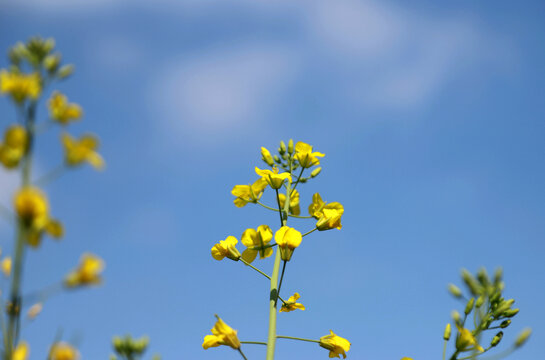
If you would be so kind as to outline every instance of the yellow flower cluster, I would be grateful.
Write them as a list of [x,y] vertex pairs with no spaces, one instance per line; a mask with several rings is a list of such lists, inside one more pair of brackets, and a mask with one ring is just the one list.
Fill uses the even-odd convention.
[[28,135],[24,127],[17,125],[12,125],[4,132],[4,141],[0,145],[0,161],[6,168],[11,169],[17,167],[26,152],[28,144]]
[[35,100],[40,96],[41,90],[41,79],[38,73],[27,74],[21,73],[18,71],[12,71],[0,70],[0,94],[9,94],[15,102],[20,104],[27,99]]

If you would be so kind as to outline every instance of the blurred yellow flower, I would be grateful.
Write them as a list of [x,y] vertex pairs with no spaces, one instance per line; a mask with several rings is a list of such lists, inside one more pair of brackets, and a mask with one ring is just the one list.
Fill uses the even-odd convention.
[[217,321],[214,326],[211,330],[213,335],[207,335],[204,337],[204,341],[202,345],[205,350],[211,347],[216,347],[222,345],[226,345],[236,350],[240,348],[240,342],[237,336],[237,331],[228,326],[223,320],[216,316],[217,317]]
[[104,261],[95,255],[90,253],[84,253],[81,258],[78,267],[66,276],[64,282],[65,286],[70,288],[88,285],[100,284],[102,282],[101,273],[105,266]]
[[10,256],[6,257],[1,261],[0,266],[1,270],[6,277],[9,277],[11,274],[12,264],[12,260]]
[[261,259],[266,258],[272,255],[273,251],[272,247],[265,247],[272,239],[272,231],[269,226],[265,225],[260,225],[256,230],[252,228],[245,230],[241,237],[241,241],[247,248],[242,254],[242,259],[249,263],[253,262],[259,252]]
[[295,158],[303,168],[309,168],[320,163],[318,157],[322,157],[326,155],[319,152],[312,152],[313,148],[312,146],[306,143],[302,142],[297,142],[295,146]]
[[270,166],[272,166],[274,165],[274,161],[269,150],[263,147],[261,147],[261,150],[262,160]]
[[267,185],[266,179],[259,178],[251,185],[235,185],[231,191],[232,195],[236,196],[234,203],[238,208],[245,206],[249,202],[255,203],[260,199]]
[[21,340],[13,352],[12,355],[12,360],[27,360],[29,356],[30,352],[30,348],[28,344],[26,342],[22,341]]
[[41,228],[45,226],[49,217],[49,207],[47,199],[44,193],[37,188],[28,186],[21,189],[15,194],[14,201],[14,205],[15,211],[20,219],[25,223],[36,227]]
[[414,360],[412,358],[408,357],[404,357],[400,360]]
[[48,104],[51,118],[56,121],[63,125],[66,125],[72,121],[78,120],[82,117],[83,113],[81,107],[77,104],[73,103],[69,103],[67,97],[61,93],[56,91],[52,95],[50,99]]
[[458,334],[456,341],[456,349],[460,351],[479,350],[477,351],[483,352],[484,350],[478,343],[470,330],[461,327],[457,324]]
[[4,69],[0,70],[0,94],[5,93],[9,94],[15,102],[20,104],[28,98],[37,99],[41,92],[41,81],[39,73],[26,74],[13,71],[9,72]]
[[76,360],[80,358],[80,355],[77,349],[71,345],[65,342],[55,342],[51,347],[49,354],[49,360]]
[[[290,214],[297,215],[297,216],[301,214],[300,207],[300,195],[298,191],[297,190],[293,190],[290,197],[290,201],[289,210]],[[281,209],[282,208],[284,207],[286,198],[285,194],[279,194],[279,200]]]
[[282,226],[275,234],[275,240],[280,250],[282,260],[286,261],[290,260],[294,250],[296,248],[301,244],[302,240],[302,234],[297,230],[293,228],[286,226]]
[[317,222],[316,226],[319,231],[329,230],[334,228],[338,229],[342,228],[341,222],[341,218],[344,212],[344,207],[340,203],[334,202],[325,205],[319,213],[320,216]]
[[96,151],[99,144],[98,138],[93,135],[84,135],[78,140],[75,139],[65,132],[62,136],[62,141],[65,151],[65,161],[68,166],[76,166],[86,162],[90,163],[95,168],[99,170],[103,169],[105,164],[103,159]]
[[28,135],[24,127],[20,125],[13,125],[8,128],[4,134],[4,142],[0,144],[0,161],[6,168],[10,169],[18,166],[26,151],[28,142]]
[[289,298],[281,307],[280,312],[290,312],[296,310],[296,309],[305,310],[305,306],[301,303],[297,303],[297,301],[300,297],[299,293],[294,293],[294,295]]
[[267,181],[267,182],[273,189],[277,189],[281,188],[285,180],[291,181],[291,175],[286,172],[278,174],[279,169],[275,166],[272,171],[267,169],[263,170],[259,169],[260,168],[255,167],[255,172],[260,176]]
[[332,357],[340,358],[339,354],[343,356],[343,359],[347,357],[345,352],[349,351],[351,343],[347,340],[334,334],[332,330],[330,330],[330,334],[322,337],[321,336],[319,345],[324,348],[330,351],[329,358],[334,358]]
[[236,245],[239,241],[233,236],[229,236],[224,240],[222,240],[214,245],[211,250],[212,257],[217,260],[221,260],[226,257],[237,262],[241,256],[240,252],[236,249]]

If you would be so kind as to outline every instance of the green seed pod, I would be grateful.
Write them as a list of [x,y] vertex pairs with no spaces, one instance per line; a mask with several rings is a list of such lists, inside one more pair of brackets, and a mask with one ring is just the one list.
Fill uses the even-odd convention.
[[475,304],[475,299],[472,297],[467,303],[464,311],[465,315],[468,315],[473,310],[474,302]]
[[445,328],[443,338],[446,342],[447,341],[450,339],[451,333],[451,325],[452,324],[448,323]]
[[485,298],[482,294],[481,296],[479,296],[475,304],[476,309],[477,308],[479,308],[483,305]]
[[288,143],[288,152],[291,156],[294,152],[294,146],[293,139],[290,139]]
[[452,295],[457,298],[461,298],[462,296],[462,292],[460,288],[455,285],[451,283],[448,286],[448,290],[451,294]]
[[532,330],[529,328],[525,328],[518,336],[515,342],[515,347],[517,348],[523,345],[528,339],[531,334]]
[[319,167],[315,169],[311,172],[311,178],[313,178],[319,175],[322,169],[323,168]]
[[501,340],[503,336],[503,332],[501,331],[497,333],[492,340],[490,345],[493,347],[497,346]]
[[511,320],[510,319],[506,319],[508,320],[504,320],[500,325],[500,328],[506,328],[511,324]]

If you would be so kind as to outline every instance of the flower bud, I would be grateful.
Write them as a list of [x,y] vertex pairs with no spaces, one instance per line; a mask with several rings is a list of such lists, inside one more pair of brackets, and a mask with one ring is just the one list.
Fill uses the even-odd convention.
[[480,295],[482,292],[482,287],[479,283],[473,276],[470,272],[465,269],[462,269],[462,278],[468,287],[473,296]]
[[478,308],[480,308],[483,304],[485,299],[486,298],[482,295],[478,297],[475,303],[475,307]]
[[57,77],[60,79],[64,79],[72,75],[75,69],[74,65],[70,64],[69,65],[65,65],[60,68],[57,74]]
[[479,281],[482,286],[486,287],[490,286],[490,281],[487,273],[485,268],[483,267],[484,268],[480,268],[477,274],[477,277]]
[[286,146],[284,142],[285,141],[280,141],[280,147],[278,151],[282,156],[287,151]]
[[514,315],[518,314],[519,310],[517,307],[516,309],[512,309],[508,310],[503,313],[503,316],[510,318],[516,316]]
[[494,316],[499,316],[503,314],[507,311],[511,309],[509,308],[514,304],[515,300],[513,299],[511,299],[506,301],[500,302],[500,303],[497,308],[493,311]]
[[503,269],[500,267],[496,269],[494,275],[494,285],[496,286],[501,283],[503,276]]
[[465,315],[468,315],[472,311],[475,301],[476,300],[472,297],[467,303],[464,311]]
[[511,320],[510,319],[506,319],[508,320],[504,320],[500,325],[500,328],[506,328],[511,324]]
[[274,162],[272,157],[268,149],[261,147],[261,151],[262,159],[267,165],[272,166],[274,165]]
[[459,312],[455,310],[454,309],[451,313],[451,315],[452,319],[456,322],[454,323],[461,323],[461,317]]
[[280,164],[281,162],[280,157],[279,159],[278,155],[274,155],[273,158],[273,159],[276,163]]
[[525,328],[518,336],[515,342],[515,347],[517,348],[523,345],[528,339],[531,334],[532,330],[529,328]]
[[494,336],[494,337],[491,342],[491,347],[494,347],[498,345],[501,340],[503,336],[503,332],[501,331]]
[[54,54],[46,56],[43,62],[44,67],[49,73],[53,73],[57,70],[59,65],[60,65],[61,60],[61,56],[58,54]]
[[313,178],[319,175],[322,169],[321,167],[317,167],[319,168],[315,168],[311,173],[310,177]]
[[294,152],[294,146],[293,139],[290,139],[288,143],[288,152],[291,156]]
[[445,328],[443,338],[446,342],[447,341],[450,339],[451,333],[451,325],[452,324],[448,323]]
[[451,284],[448,285],[448,290],[451,294],[452,295],[457,298],[461,298],[462,296],[462,292],[460,288],[455,285],[451,283]]

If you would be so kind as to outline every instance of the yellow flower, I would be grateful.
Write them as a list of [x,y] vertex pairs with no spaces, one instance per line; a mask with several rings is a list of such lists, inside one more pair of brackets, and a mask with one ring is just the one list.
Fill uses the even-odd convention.
[[71,345],[65,342],[55,342],[51,347],[49,355],[49,359],[54,360],[75,360],[79,359],[80,355],[77,349]]
[[274,161],[268,149],[261,147],[261,150],[262,160],[270,166],[272,166],[274,165]]
[[275,240],[280,250],[282,260],[286,261],[290,260],[293,253],[294,249],[300,245],[302,241],[302,234],[295,229],[287,226],[282,226],[275,234]]
[[298,160],[301,167],[305,168],[309,168],[320,163],[318,157],[322,157],[326,155],[319,152],[312,152],[313,148],[312,146],[306,143],[302,142],[298,142],[295,147],[295,159]]
[[[297,190],[293,190],[290,197],[290,201],[289,210],[290,214],[296,215],[300,215],[300,196],[298,191]],[[285,200],[286,198],[285,194],[279,194],[279,196],[280,206],[283,208],[285,204]]]
[[19,343],[15,349],[12,354],[12,360],[27,360],[29,356],[30,352],[30,348],[28,344],[26,342],[22,341],[23,342],[19,342]]
[[45,226],[49,217],[49,205],[46,196],[38,189],[34,187],[24,187],[16,193],[14,200],[14,207],[17,214],[24,223],[40,228]]
[[216,347],[222,345],[226,345],[236,350],[240,348],[240,342],[237,336],[237,331],[231,328],[216,315],[217,321],[214,326],[211,330],[213,335],[207,335],[204,337],[204,341],[202,345],[205,350],[211,347]]
[[408,357],[404,357],[400,360],[414,360],[412,358]]
[[0,264],[0,266],[1,270],[6,277],[9,277],[11,273],[12,265],[12,261],[11,257],[5,257]]
[[255,166],[255,170],[257,174],[267,181],[267,182],[273,189],[277,189],[281,188],[285,180],[291,181],[291,175],[286,172],[279,174],[277,167],[273,167],[273,170],[262,170],[256,167]]
[[64,229],[62,224],[57,220],[52,219],[48,219],[45,226],[33,227],[30,230],[27,241],[30,246],[34,247],[38,247],[41,243],[42,236],[46,233],[55,239],[59,239],[63,237],[64,233]]
[[39,73],[26,74],[17,72],[9,72],[3,69],[0,72],[0,93],[8,93],[16,103],[21,103],[28,98],[37,99],[41,92],[41,81]]
[[272,239],[272,232],[269,226],[265,225],[260,225],[256,230],[252,228],[245,230],[241,237],[241,241],[247,248],[242,254],[242,259],[249,263],[253,262],[259,252],[261,259],[266,258],[272,255],[273,251],[272,247],[266,247]]
[[325,205],[326,204],[322,199],[319,193],[315,193],[312,198],[312,202],[309,206],[308,210],[309,214],[317,219],[319,219],[320,215],[320,212]]
[[478,343],[471,331],[465,328],[462,328],[457,324],[458,334],[456,341],[456,346],[457,350],[462,351],[477,350],[483,352],[484,350]]
[[70,288],[87,285],[99,284],[102,282],[101,273],[105,266],[104,261],[100,258],[93,254],[84,253],[81,258],[78,267],[67,275],[64,281],[65,286]]
[[237,262],[241,256],[240,252],[237,250],[235,245],[239,242],[234,236],[229,236],[224,240],[222,240],[218,243],[213,246],[211,250],[212,257],[217,260],[221,260],[226,257]]
[[342,228],[341,222],[341,218],[344,212],[343,206],[339,203],[334,202],[326,205],[320,213],[320,217],[316,225],[317,229],[320,231],[329,230],[334,228],[338,229]]
[[305,306],[303,304],[295,302],[300,298],[300,297],[299,293],[294,293],[294,295],[289,298],[281,307],[280,312],[290,312],[296,310],[296,309],[305,310]]
[[65,151],[65,161],[68,166],[76,166],[86,162],[90,163],[94,167],[99,170],[104,168],[104,161],[100,155],[96,151],[99,144],[98,139],[92,135],[83,135],[78,141],[66,133],[62,135],[62,141]]
[[72,121],[75,121],[81,118],[83,114],[81,107],[77,104],[68,102],[68,98],[64,95],[59,92],[54,92],[51,97],[48,104],[51,118],[56,121],[63,125],[66,125]]
[[258,178],[252,185],[235,185],[231,191],[232,195],[236,196],[234,203],[238,208],[245,206],[249,202],[256,203],[261,197],[267,185],[266,180],[262,178]]
[[349,341],[345,339],[334,334],[332,330],[330,330],[330,334],[322,337],[321,336],[319,345],[324,348],[330,351],[329,358],[334,358],[332,357],[340,358],[339,354],[343,356],[343,359],[347,357],[345,352],[349,351],[351,345]]
[[18,166],[26,151],[28,142],[28,135],[24,127],[20,125],[11,125],[6,131],[4,135],[4,143],[0,143],[0,161],[8,169]]

